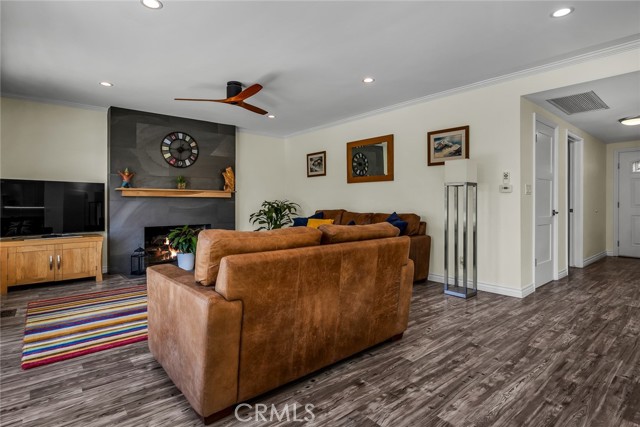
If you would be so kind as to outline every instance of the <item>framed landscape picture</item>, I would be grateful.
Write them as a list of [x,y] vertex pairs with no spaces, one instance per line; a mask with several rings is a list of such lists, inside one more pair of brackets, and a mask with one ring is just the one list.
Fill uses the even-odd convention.
[[469,158],[469,126],[463,126],[461,127],[453,128],[429,132],[427,136],[428,166],[439,165],[444,165],[444,161]]
[[326,151],[322,151],[324,152],[319,152],[307,154],[307,177],[324,176],[326,175]]

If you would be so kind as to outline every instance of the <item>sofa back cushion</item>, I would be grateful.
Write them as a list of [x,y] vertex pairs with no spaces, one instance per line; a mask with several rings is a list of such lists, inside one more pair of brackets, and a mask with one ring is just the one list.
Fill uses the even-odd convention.
[[335,210],[318,210],[317,209],[316,214],[321,213],[323,214],[322,218],[325,219],[332,219],[334,220],[334,224],[342,224],[342,214],[346,211],[343,209],[337,209]]
[[399,234],[399,229],[387,222],[383,222],[378,224],[358,225],[353,226],[345,225],[322,225],[318,228],[322,233],[322,244],[328,244],[358,241],[392,237],[397,237]]
[[227,255],[271,251],[277,250],[319,245],[321,240],[322,232],[316,229],[305,227],[297,227],[258,232],[250,231],[218,230],[219,229],[203,230],[198,236],[198,242],[197,246],[195,272],[194,276],[196,281],[205,286],[215,285],[221,260]]
[[[415,235],[419,234],[420,228],[420,216],[412,213],[400,213],[398,215],[402,221],[404,221],[408,223],[407,227],[403,235]],[[372,217],[371,223],[378,223],[385,222],[390,215],[391,214],[385,213],[375,213]]]
[[364,225],[372,223],[372,219],[373,213],[364,213],[345,211],[342,215],[341,219],[340,224],[347,224],[353,220],[356,225]]

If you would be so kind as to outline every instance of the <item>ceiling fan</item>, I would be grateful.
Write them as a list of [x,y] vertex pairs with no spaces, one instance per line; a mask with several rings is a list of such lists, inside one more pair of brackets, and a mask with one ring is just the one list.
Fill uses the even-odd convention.
[[203,99],[181,98],[175,98],[175,100],[184,101],[194,101],[217,102],[239,106],[255,113],[263,115],[267,114],[267,111],[253,105],[244,102],[244,100],[258,93],[263,87],[261,84],[254,84],[242,91],[242,84],[237,81],[229,81],[227,84],[227,99]]

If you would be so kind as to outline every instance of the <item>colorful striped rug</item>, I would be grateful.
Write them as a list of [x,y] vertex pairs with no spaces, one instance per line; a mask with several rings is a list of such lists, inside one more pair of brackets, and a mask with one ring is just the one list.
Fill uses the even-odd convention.
[[27,369],[108,349],[147,339],[147,300],[146,285],[33,302],[28,304],[27,309],[22,358],[22,369]]

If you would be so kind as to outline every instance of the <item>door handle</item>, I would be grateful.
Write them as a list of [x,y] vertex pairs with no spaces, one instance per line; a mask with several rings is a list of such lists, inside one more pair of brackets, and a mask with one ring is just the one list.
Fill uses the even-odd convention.
[[50,270],[53,270],[53,257],[51,254],[49,257],[49,266]]
[[559,212],[555,210],[552,210],[552,216],[554,216],[558,214]]
[[61,256],[59,255],[57,255],[57,266],[58,270],[60,270],[61,264]]

